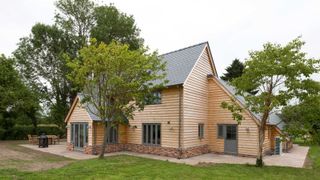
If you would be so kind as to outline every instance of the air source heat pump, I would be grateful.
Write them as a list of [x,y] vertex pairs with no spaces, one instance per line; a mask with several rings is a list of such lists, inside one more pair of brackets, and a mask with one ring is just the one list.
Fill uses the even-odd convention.
[[282,153],[282,142],[280,137],[275,137],[275,147],[274,154],[277,155],[281,155]]

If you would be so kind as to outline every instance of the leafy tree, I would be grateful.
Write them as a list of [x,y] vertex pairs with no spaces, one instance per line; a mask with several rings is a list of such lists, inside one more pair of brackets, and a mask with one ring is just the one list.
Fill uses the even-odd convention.
[[55,16],[55,23],[59,28],[76,37],[76,43],[79,49],[86,45],[90,37],[90,32],[94,24],[95,19],[93,14],[95,6],[96,6],[94,2],[90,0],[58,0],[56,3],[56,7],[58,11]]
[[[239,77],[243,74],[245,66],[239,59],[235,59],[230,66],[229,65],[226,69],[227,72],[222,76],[221,77],[222,80],[230,82],[234,79]],[[248,89],[247,92],[254,95],[255,94],[259,91],[256,90],[257,87],[253,88],[255,89]]]
[[50,112],[48,114],[51,118],[53,123],[57,123],[60,127],[64,126],[63,120],[68,110],[71,103],[74,99],[79,91],[78,87],[66,77],[70,72],[69,68],[66,64],[66,56],[71,58],[81,60],[79,57],[79,50],[87,45],[91,35],[97,37],[99,41],[110,43],[113,39],[130,45],[130,49],[136,49],[140,47],[143,41],[139,36],[139,30],[135,25],[133,17],[120,12],[112,5],[98,7],[92,0],[58,0],[56,3],[57,12],[55,15],[55,25],[48,25],[39,23],[33,26],[30,35],[21,39],[18,48],[14,53],[17,64],[17,68],[24,79],[34,92],[37,92],[37,96]]
[[290,133],[291,135],[295,135],[295,137],[305,138],[306,137],[311,137],[314,144],[315,143],[320,144],[320,95],[318,95],[318,96],[310,98],[308,98],[296,105],[291,105],[284,108],[283,107],[281,117],[287,124],[286,131]]
[[[246,101],[246,108],[255,113],[259,114],[261,120],[259,124],[259,145],[256,164],[260,167],[263,166],[263,147],[265,130],[268,117],[272,113],[279,108],[286,105],[292,99],[308,96],[309,87],[314,86],[315,82],[310,79],[310,75],[319,72],[319,60],[310,58],[306,58],[306,53],[301,52],[301,47],[305,44],[298,37],[284,46],[277,44],[265,43],[262,51],[254,51],[249,53],[250,56],[245,63],[245,69],[242,76],[233,80],[231,83],[237,90],[237,94],[242,95]],[[241,124],[242,114],[238,108],[234,108],[238,104],[227,102],[222,102],[221,106],[228,109],[233,113],[238,115],[233,118]],[[247,89],[255,89],[255,87],[259,89],[258,93],[254,95],[247,92]]]
[[104,125],[104,139],[101,152],[99,157],[103,158],[105,150],[107,138],[107,132],[109,132],[112,124],[123,123],[123,117],[132,118],[134,111],[143,109],[144,105],[144,97],[149,94],[154,90],[161,87],[162,83],[154,84],[157,79],[159,83],[165,77],[163,73],[165,66],[158,58],[156,53],[148,54],[147,49],[141,48],[134,50],[129,50],[129,46],[115,42],[111,42],[108,46],[104,43],[98,44],[94,40],[91,45],[80,50],[80,56],[81,60],[70,61],[69,65],[73,70],[69,77],[83,89],[84,102],[91,103],[95,108],[89,110],[100,118]]
[[25,120],[30,120],[34,127],[34,132],[38,124],[37,123],[38,119],[37,114],[40,108],[37,99],[32,91],[22,82],[18,73],[14,68],[14,61],[11,59],[9,59],[2,55],[0,55],[0,128],[4,129],[8,131],[16,124],[17,119],[22,118]]
[[143,45],[143,39],[139,37],[140,31],[137,27],[134,20],[133,16],[129,16],[126,14],[119,11],[114,5],[110,4],[109,6],[100,6],[95,8],[94,11],[95,26],[91,30],[91,37],[96,39],[101,42],[108,44],[114,40],[119,42],[128,44],[130,49],[137,49]]
[[231,65],[230,65],[224,70],[226,70],[226,74],[225,72],[221,78],[222,80],[230,82],[234,79],[240,77],[243,73],[245,67],[243,63],[238,59],[234,59]]
[[44,99],[51,110],[50,112],[54,122],[63,127],[63,120],[69,108],[69,102],[76,93],[72,88],[71,83],[68,81],[66,76],[69,70],[66,64],[64,57],[65,53],[75,58],[76,48],[73,43],[73,38],[55,26],[40,24],[36,24],[32,29],[32,34],[28,37],[22,39],[17,50],[13,53],[18,64],[18,68],[25,80],[41,94],[40,98]]

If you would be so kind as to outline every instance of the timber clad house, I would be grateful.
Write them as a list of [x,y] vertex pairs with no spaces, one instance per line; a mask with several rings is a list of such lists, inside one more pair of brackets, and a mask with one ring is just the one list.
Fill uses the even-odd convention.
[[[240,125],[232,118],[231,112],[225,109],[221,108],[221,102],[226,101],[230,101],[230,97],[234,97],[241,106],[245,104],[243,98],[239,97],[234,94],[234,89],[225,82],[219,79],[208,43],[206,42],[164,54],[160,56],[167,64],[167,78],[169,82],[164,89],[155,93],[159,98],[145,106],[145,110],[135,113],[134,119],[129,119],[129,125],[120,125],[111,128],[107,142],[108,144],[105,152],[129,151],[159,155],[180,158],[186,158],[210,152],[230,154],[242,156],[256,156],[258,151],[258,126],[260,122],[259,116],[247,111],[244,112],[244,119]],[[65,120],[67,124],[67,149],[82,151],[87,154],[96,154],[100,152],[103,139],[103,126],[100,119],[88,110],[90,105],[80,104],[82,98],[80,94],[75,100]],[[273,153],[279,145],[279,139],[275,137],[281,136],[284,124],[279,117],[275,115],[271,115],[265,132],[264,151],[265,154]],[[280,143],[280,149],[288,149],[292,146],[290,140]]]

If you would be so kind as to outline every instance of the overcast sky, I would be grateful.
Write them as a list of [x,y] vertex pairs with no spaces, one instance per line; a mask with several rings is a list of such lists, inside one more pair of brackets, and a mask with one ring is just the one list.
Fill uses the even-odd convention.
[[[141,29],[141,36],[145,39],[145,43],[153,50],[158,50],[160,54],[164,53],[202,42],[208,41],[220,76],[223,72],[225,67],[229,65],[233,59],[238,58],[243,61],[248,55],[248,51],[253,50],[258,50],[262,48],[262,44],[269,41],[283,44],[301,35],[306,44],[304,50],[311,57],[320,58],[320,0],[258,0],[226,0],[222,1],[204,0],[175,0],[161,0],[157,1],[143,0],[120,0],[110,1],[99,1],[107,4],[114,3],[120,10],[129,14],[133,15],[139,28]],[[29,34],[31,28],[35,23],[40,22],[50,24],[53,22],[54,10],[54,0],[0,0],[0,52],[8,56],[11,54],[20,38]]]

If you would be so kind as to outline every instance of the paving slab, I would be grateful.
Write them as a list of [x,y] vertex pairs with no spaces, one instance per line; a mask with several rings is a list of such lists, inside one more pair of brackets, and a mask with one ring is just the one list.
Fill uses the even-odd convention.
[[[224,155],[212,153],[205,154],[185,159],[180,159],[174,158],[155,155],[149,154],[145,154],[123,151],[125,152],[113,153],[109,153],[108,156],[123,154],[134,156],[147,158],[166,161],[178,163],[182,163],[190,165],[197,165],[203,163],[210,163],[217,164],[221,163],[226,164],[250,164],[254,165],[257,159],[253,157],[244,157],[229,155]],[[309,148],[305,146],[293,145],[293,147],[288,153],[284,153],[281,155],[268,155],[264,157],[265,165],[270,166],[281,166],[288,167],[303,168],[306,160]]]
[[[229,155],[224,155],[212,153],[205,154],[185,159],[180,159],[169,157],[147,154],[138,153],[126,151],[121,151],[123,152],[107,153],[106,152],[105,156],[128,155],[158,160],[169,161],[169,162],[180,163],[191,165],[197,165],[203,163],[210,163],[217,164],[221,163],[226,164],[255,164],[256,159],[252,157],[244,157]],[[284,153],[281,155],[269,155],[264,157],[265,165],[270,166],[282,166],[299,168],[303,168],[308,153],[309,147],[296,145],[293,145],[293,147],[288,153]],[[96,158],[99,156],[85,154],[81,152],[75,151],[69,151],[66,149],[66,145],[67,144],[63,143],[58,145],[51,145],[47,148],[40,148],[36,145],[26,144],[20,145],[31,149],[63,156],[68,158],[80,160]]]
[[290,167],[303,168],[306,160],[309,149],[309,147],[305,146],[301,146],[294,144],[292,149],[287,153],[283,153],[280,155],[278,155],[266,156],[264,160],[266,165],[275,166],[283,166]]
[[80,160],[90,159],[97,158],[97,156],[93,155],[84,154],[83,152],[75,151],[69,151],[65,148],[67,147],[65,142],[62,142],[62,143],[55,145],[49,145],[49,147],[47,148],[39,148],[38,145],[24,144],[19,145],[21,146],[35,150],[40,151],[57,155],[62,156],[73,159]]

